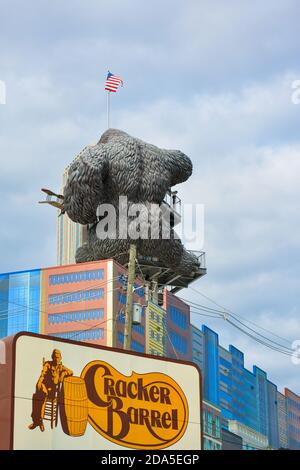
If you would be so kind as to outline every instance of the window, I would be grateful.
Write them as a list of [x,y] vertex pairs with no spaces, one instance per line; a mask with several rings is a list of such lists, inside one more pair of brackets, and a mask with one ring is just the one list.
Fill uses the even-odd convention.
[[187,328],[187,315],[174,306],[171,306],[170,309],[170,320],[179,327],[184,330],[188,329]]
[[126,304],[126,295],[124,293],[118,292],[118,302],[122,304]]
[[156,321],[159,325],[160,321],[160,316],[158,313],[156,316]]
[[[53,324],[78,321],[77,322],[99,319],[103,318],[104,314],[103,308],[95,310],[80,311],[72,312],[65,312],[58,314],[50,314],[48,317],[48,323]],[[143,328],[140,324],[139,327]],[[144,329],[143,332],[144,334]]]
[[171,346],[175,348],[175,350],[176,350],[182,354],[186,354],[187,352],[187,342],[186,338],[171,330],[170,329],[170,334],[169,334]]
[[203,424],[202,422],[203,431],[206,432],[207,432],[207,426],[206,415],[206,411],[204,408],[202,412],[202,416]]
[[215,421],[215,436],[218,438],[220,438],[220,417],[218,416],[216,416]]
[[132,340],[131,345],[132,350],[139,352],[144,352],[144,345],[143,345],[137,341]]
[[58,275],[50,275],[49,278],[49,284],[52,285],[69,283],[80,282],[86,279],[86,280],[90,280],[103,279],[104,275],[104,271],[102,270],[92,270],[94,271],[80,272],[66,273]]
[[208,411],[208,434],[211,435],[213,434],[212,429],[212,416],[211,412]]

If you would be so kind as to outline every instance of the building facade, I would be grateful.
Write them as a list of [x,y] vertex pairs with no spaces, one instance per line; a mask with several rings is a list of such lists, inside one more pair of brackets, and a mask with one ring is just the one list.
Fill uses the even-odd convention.
[[[252,372],[244,367],[244,354],[231,344],[227,350],[219,344],[218,334],[203,324],[201,330],[190,323],[189,305],[164,288],[161,307],[153,299],[149,302],[143,279],[136,278],[134,285],[134,303],[140,305],[142,314],[139,322],[132,327],[132,350],[139,352],[175,358],[188,361],[193,360],[201,370],[203,398],[211,408],[207,409],[205,429],[208,448],[221,443],[217,416],[220,409],[221,426],[224,430],[242,436],[248,448],[258,448],[267,441],[269,447],[300,449],[300,397],[286,388],[284,396],[279,393],[275,384],[269,381],[266,372],[254,365]],[[61,265],[54,267],[0,274],[0,338],[22,331],[28,331],[119,348],[123,348],[127,286],[127,269],[111,259],[86,263]],[[247,439],[241,435],[247,431]]]
[[296,450],[300,450],[300,396],[299,396],[287,388],[285,388],[284,392],[287,402],[287,408],[288,430],[288,436],[289,448]]
[[268,380],[267,384],[268,402],[268,427],[269,431],[268,434],[269,444],[271,448],[275,449],[279,449],[279,436],[278,415],[277,386]]
[[210,403],[203,399],[202,417],[203,433],[203,450],[222,450],[222,432],[221,434],[222,424],[221,409]]
[[243,450],[264,450],[268,448],[269,444],[267,436],[264,435],[245,425],[238,421],[234,420],[229,420],[228,425],[229,431],[241,437],[243,442]]
[[[57,241],[56,245],[57,249],[57,265],[61,265],[74,264],[76,251],[87,239],[87,226],[82,225],[74,222],[70,219],[66,213],[60,215],[60,211],[57,211],[57,216],[56,235]],[[68,166],[63,174],[62,179],[61,193],[63,194],[63,190],[67,180],[68,172]]]
[[166,289],[164,289],[163,296],[163,307],[166,312],[167,320],[167,356],[171,358],[184,360],[188,361],[192,359],[191,346],[190,323],[190,306]]
[[222,450],[242,450],[243,448],[243,441],[241,437],[229,431],[228,429],[222,428]]
[[285,396],[277,390],[277,405],[278,420],[279,448],[288,448],[289,443],[288,442],[288,429],[287,406],[287,400]]
[[166,311],[161,307],[149,301],[146,309],[146,328],[147,332],[146,337],[146,352],[152,355],[167,356],[167,324]]
[[191,348],[192,360],[199,368],[202,372],[202,376],[205,376],[204,367],[204,359],[205,355],[204,346],[203,335],[201,331],[196,327],[192,324],[190,325],[191,343]]
[[40,304],[41,282],[41,269],[24,271],[0,274],[0,303],[1,307],[0,320],[0,338],[12,335],[20,331],[25,331],[40,332],[41,323]]
[[222,412],[222,425],[225,430],[229,430],[228,424],[229,420],[238,422],[266,437],[271,448],[277,448],[281,446],[280,442],[287,440],[287,430],[284,426],[284,418],[280,414],[281,422],[281,428],[279,424],[277,392],[277,386],[269,381],[266,372],[254,365],[252,372],[244,367],[244,354],[231,344],[227,350],[220,345],[218,334],[204,325],[201,330],[192,325],[191,329],[192,355],[194,361],[202,369],[204,399],[220,408]]
[[[61,266],[4,274],[0,275],[0,299],[3,313],[0,314],[0,338],[22,331],[28,331],[50,335],[67,339],[90,342],[96,344],[123,348],[127,280],[125,268],[113,260],[102,260],[93,262]],[[146,346],[145,335],[146,328],[144,307],[140,325],[133,325],[132,332],[132,349],[139,352],[145,352]],[[136,279],[134,289],[134,302],[145,307],[145,290],[141,279]]]

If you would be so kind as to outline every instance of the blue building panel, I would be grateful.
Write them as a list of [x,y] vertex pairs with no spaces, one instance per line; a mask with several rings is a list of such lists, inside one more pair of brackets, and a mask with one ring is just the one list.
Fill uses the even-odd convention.
[[0,331],[0,337],[10,336],[20,331],[27,331],[39,333],[40,329],[40,296],[41,272],[40,268],[35,270],[23,271],[4,274],[0,275],[0,300],[1,304]]
[[202,330],[204,337],[205,363],[205,372],[206,370],[203,386],[204,398],[209,401],[213,404],[219,406],[220,402],[219,381],[219,346],[218,335],[214,331],[207,327],[208,326],[202,325]]

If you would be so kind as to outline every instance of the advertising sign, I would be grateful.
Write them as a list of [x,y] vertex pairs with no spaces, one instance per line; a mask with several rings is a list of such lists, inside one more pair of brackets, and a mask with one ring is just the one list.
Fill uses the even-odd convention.
[[112,450],[139,449],[146,450],[173,449],[196,450],[201,448],[201,380],[199,370],[192,364],[118,350],[26,333],[15,335],[12,365],[13,400],[12,407],[11,448],[16,449],[85,449],[89,450],[104,449]]

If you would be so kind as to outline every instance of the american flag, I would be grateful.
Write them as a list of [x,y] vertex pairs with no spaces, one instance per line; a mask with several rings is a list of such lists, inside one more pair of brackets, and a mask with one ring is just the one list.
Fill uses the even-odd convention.
[[123,82],[121,78],[115,75],[110,72],[108,72],[107,78],[105,84],[105,90],[112,92],[116,92],[118,89],[119,85],[123,86]]

